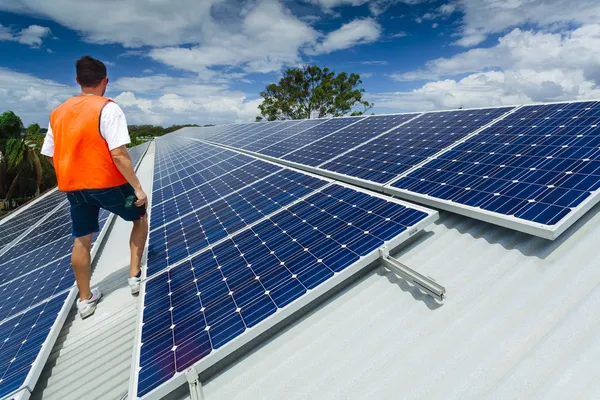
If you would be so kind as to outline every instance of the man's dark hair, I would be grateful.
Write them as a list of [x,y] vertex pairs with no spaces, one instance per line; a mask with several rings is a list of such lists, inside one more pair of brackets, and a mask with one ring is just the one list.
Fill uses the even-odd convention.
[[96,87],[107,75],[107,70],[105,64],[99,60],[93,58],[89,56],[82,56],[76,63],[76,71],[78,80],[81,86],[90,87]]

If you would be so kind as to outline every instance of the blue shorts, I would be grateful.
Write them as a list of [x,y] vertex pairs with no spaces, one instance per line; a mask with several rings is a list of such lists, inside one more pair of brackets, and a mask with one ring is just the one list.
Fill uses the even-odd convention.
[[69,192],[67,192],[67,197],[70,203],[70,210],[72,222],[72,233],[73,237],[82,237],[99,231],[99,213],[101,208],[119,216],[127,221],[137,221],[147,213],[145,207],[137,207],[135,204],[130,207],[125,206],[127,197],[135,193],[133,187],[128,183],[120,186],[103,189],[86,189]]

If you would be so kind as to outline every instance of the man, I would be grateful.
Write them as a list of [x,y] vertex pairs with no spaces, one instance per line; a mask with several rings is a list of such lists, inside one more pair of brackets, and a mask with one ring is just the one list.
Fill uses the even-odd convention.
[[79,291],[77,306],[82,319],[93,314],[102,293],[96,288],[90,290],[91,268],[90,251],[94,233],[99,231],[99,208],[107,210],[133,223],[130,241],[131,256],[129,285],[133,294],[140,291],[141,259],[145,245],[148,229],[146,214],[147,197],[134,171],[126,146],[130,141],[126,120],[123,112],[117,104],[104,97],[108,81],[106,67],[101,61],[85,56],[76,62],[77,81],[81,88],[81,94],[71,98],[51,112],[50,123],[41,153],[50,160],[56,171],[59,190],[66,192],[70,205],[74,243],[72,255],[72,266]]

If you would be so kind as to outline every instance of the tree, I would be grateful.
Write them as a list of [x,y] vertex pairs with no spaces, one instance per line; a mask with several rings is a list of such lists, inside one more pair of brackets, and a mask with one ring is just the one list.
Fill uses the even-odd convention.
[[27,135],[32,138],[39,138],[43,139],[44,137],[45,131],[43,134],[41,128],[38,123],[33,123],[27,127],[26,132]]
[[[0,207],[2,210],[5,204],[13,195],[19,183],[24,182],[23,175],[33,171],[35,186],[35,196],[39,195],[43,174],[43,170],[40,153],[41,142],[39,130],[39,125],[35,124],[31,125],[27,130],[24,130],[23,124],[20,118],[11,111],[7,111],[0,116],[0,149],[2,161],[0,165],[0,182],[2,194],[6,193]],[[6,191],[6,184],[10,181],[10,185]]]
[[262,114],[256,118],[258,122],[264,118],[270,121],[276,120],[320,118],[329,116],[338,117],[351,113],[351,115],[361,115],[374,106],[363,98],[364,89],[358,87],[362,84],[359,75],[354,73],[348,74],[344,72],[337,74],[326,67],[322,69],[314,65],[307,65],[302,68],[293,68],[287,69],[278,84],[270,84],[260,94],[264,99],[259,108]]

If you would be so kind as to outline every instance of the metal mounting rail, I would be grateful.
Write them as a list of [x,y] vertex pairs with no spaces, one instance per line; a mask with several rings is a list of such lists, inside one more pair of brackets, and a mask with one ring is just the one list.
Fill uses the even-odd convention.
[[430,296],[440,301],[444,300],[446,296],[446,289],[437,283],[432,279],[421,274],[400,262],[389,254],[389,250],[386,245],[379,249],[381,260],[385,267],[391,270],[414,284]]
[[192,366],[186,370],[185,374],[189,385],[190,395],[191,400],[204,400],[204,397],[202,389],[202,385],[199,379],[199,375],[197,371],[194,366]]

